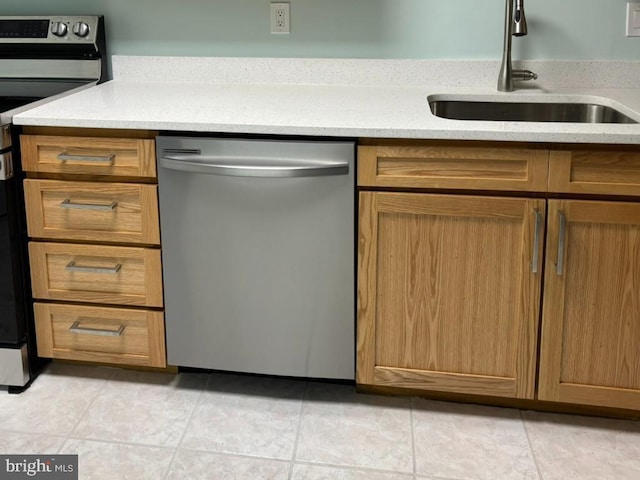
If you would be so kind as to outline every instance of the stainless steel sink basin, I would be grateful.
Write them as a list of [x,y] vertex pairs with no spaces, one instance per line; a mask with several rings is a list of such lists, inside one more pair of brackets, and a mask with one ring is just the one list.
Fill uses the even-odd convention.
[[592,103],[558,103],[516,102],[482,101],[452,100],[430,100],[429,104],[432,113],[437,116],[449,119],[464,120],[497,121],[546,122],[596,123],[637,124],[637,121],[611,107]]

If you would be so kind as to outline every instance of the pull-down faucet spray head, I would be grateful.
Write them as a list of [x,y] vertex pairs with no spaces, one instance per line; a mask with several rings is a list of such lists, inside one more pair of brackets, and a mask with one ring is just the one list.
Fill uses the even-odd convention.
[[513,27],[512,34],[515,36],[523,36],[527,35],[527,26],[525,13],[524,6],[524,0],[515,0],[515,9],[513,17]]

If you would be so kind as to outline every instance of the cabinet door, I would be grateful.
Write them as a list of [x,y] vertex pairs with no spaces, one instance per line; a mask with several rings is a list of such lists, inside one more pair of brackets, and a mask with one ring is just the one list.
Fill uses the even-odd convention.
[[362,384],[533,399],[534,392],[545,204],[544,200],[443,195],[362,192],[360,196],[358,309],[357,382]]
[[621,202],[567,201],[550,200],[549,215],[539,390],[539,398],[552,401],[640,409],[640,205]]

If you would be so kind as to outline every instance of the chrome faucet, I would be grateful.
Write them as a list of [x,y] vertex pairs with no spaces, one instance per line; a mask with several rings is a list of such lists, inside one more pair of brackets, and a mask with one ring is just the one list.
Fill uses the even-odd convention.
[[[511,56],[512,36],[522,36],[527,35],[527,27],[524,6],[524,0],[510,0],[506,0],[505,15],[505,20],[504,41],[502,63],[499,75],[497,87],[498,91],[509,92],[514,91],[514,80],[536,80],[538,75],[529,70],[512,70]],[[515,13],[514,10],[514,1],[515,1]]]

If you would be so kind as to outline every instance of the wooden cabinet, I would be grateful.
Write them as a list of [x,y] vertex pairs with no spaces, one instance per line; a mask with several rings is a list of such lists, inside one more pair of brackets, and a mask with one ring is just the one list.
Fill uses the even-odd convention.
[[39,173],[102,176],[136,177],[153,179],[157,178],[154,140],[143,138],[124,138],[64,135],[34,135],[22,135],[20,141],[23,159],[22,161],[23,169],[28,172]]
[[163,313],[158,311],[94,306],[36,303],[34,307],[39,356],[75,360],[117,363],[125,363],[129,365],[164,367],[166,363]]
[[[387,141],[378,146],[369,144],[359,148],[359,208],[357,356],[357,383],[414,390],[462,393],[640,410],[640,200],[640,151],[632,146],[537,146],[527,153],[527,146],[451,142],[451,152],[443,142],[413,142],[405,146]],[[520,164],[518,181],[507,180],[511,155]],[[491,175],[486,173],[488,157],[499,158]],[[624,196],[623,201],[611,200],[613,195]],[[591,195],[570,200],[571,195]]]
[[525,398],[533,398],[535,381],[537,330],[540,293],[544,200],[426,194],[364,192],[360,196],[358,322],[358,382],[364,384],[429,389],[452,392]]
[[111,304],[162,307],[163,301],[161,278],[161,255],[159,249],[130,247],[39,242],[30,242],[29,247],[33,293],[35,298],[50,300],[59,300]]
[[629,146],[602,146],[598,147],[569,145],[564,147],[553,146],[550,152],[549,192],[580,194],[596,194],[640,196],[640,148]]
[[29,236],[35,238],[111,242],[136,243],[160,245],[157,185],[102,182],[88,182],[27,179],[24,185],[27,209],[28,229]]
[[[161,256],[154,142],[145,131],[136,139],[129,131],[124,138],[109,135],[108,130],[79,136],[78,131],[57,130],[56,135],[31,131],[21,137],[23,167],[27,174],[25,192],[28,232],[32,240],[29,245],[38,355],[46,357],[157,367],[166,367],[163,308]],[[143,307],[137,310],[121,306]]]
[[552,401],[636,409],[640,409],[640,204],[628,203],[568,200],[550,200],[541,349],[539,399]]
[[376,145],[363,145],[358,148],[358,185],[374,187],[422,188],[512,191],[543,191],[547,186],[548,150],[532,144],[478,143],[471,145],[467,142],[439,142],[431,141],[405,145],[392,142]]

